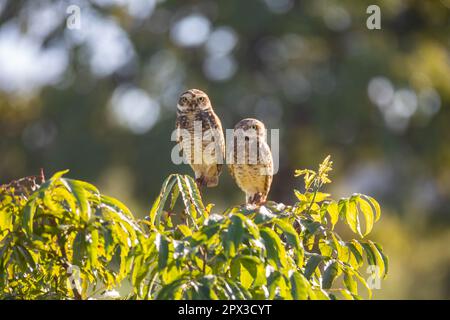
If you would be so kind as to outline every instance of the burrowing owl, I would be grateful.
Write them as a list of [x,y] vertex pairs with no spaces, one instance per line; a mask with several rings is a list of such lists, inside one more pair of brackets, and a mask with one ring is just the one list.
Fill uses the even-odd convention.
[[191,89],[181,94],[177,106],[177,117],[176,122],[177,140],[183,153],[184,160],[190,164],[195,174],[196,181],[198,186],[202,186],[213,187],[218,185],[219,177],[221,173],[225,151],[225,144],[221,122],[217,115],[214,112],[208,95],[202,91],[197,89]]
[[266,202],[272,181],[273,171],[273,160],[271,152],[266,140],[266,132],[264,124],[259,120],[248,118],[240,121],[234,128],[234,147],[229,149],[227,158],[231,174],[240,188],[246,193],[246,203],[259,205]]

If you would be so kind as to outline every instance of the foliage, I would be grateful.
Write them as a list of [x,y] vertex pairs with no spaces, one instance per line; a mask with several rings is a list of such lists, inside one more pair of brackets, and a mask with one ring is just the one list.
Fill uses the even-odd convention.
[[[124,280],[131,282],[132,291],[124,297],[133,299],[361,299],[360,287],[364,286],[371,297],[370,285],[362,273],[365,258],[368,265],[376,265],[377,277],[384,277],[388,270],[388,261],[380,245],[364,238],[380,216],[380,207],[373,198],[359,194],[337,201],[331,200],[330,195],[320,191],[324,184],[331,182],[328,176],[333,165],[328,156],[317,171],[307,170],[296,171],[296,176],[304,176],[306,192],[294,191],[298,201],[292,206],[271,202],[259,208],[244,206],[233,207],[220,214],[214,213],[213,204],[205,205],[193,179],[186,175],[172,175],[167,178],[147,218],[137,221],[123,203],[100,194],[95,187],[85,182],[63,178],[63,172],[58,173],[31,192],[17,194],[13,187],[4,187],[1,192],[0,223],[0,298],[53,298],[86,299],[115,288]],[[344,241],[333,229],[340,218],[361,238]],[[183,210],[176,210],[180,198]],[[73,270],[79,271],[75,277]]]
[[29,195],[22,193],[17,195],[14,187],[2,189],[0,197],[0,297],[5,298],[47,299],[58,298],[87,298],[94,294],[99,285],[109,288],[119,284],[128,274],[131,261],[131,253],[144,235],[140,227],[129,210],[117,200],[100,194],[97,188],[85,182],[63,178],[64,171],[56,174]]

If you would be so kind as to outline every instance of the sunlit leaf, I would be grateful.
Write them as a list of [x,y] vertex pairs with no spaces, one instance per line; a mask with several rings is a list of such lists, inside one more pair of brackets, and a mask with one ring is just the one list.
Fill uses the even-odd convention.
[[91,209],[89,204],[88,201],[86,192],[82,185],[82,184],[75,180],[67,179],[62,179],[63,182],[69,190],[75,197],[77,201],[77,203],[80,209],[80,214],[82,221],[86,222],[90,219],[91,213]]
[[283,267],[287,265],[286,256],[286,252],[284,247],[278,235],[271,229],[267,227],[263,227],[265,228],[260,229],[260,233],[265,243],[265,247],[267,251],[267,256],[274,266]]
[[36,204],[35,200],[30,200],[27,204],[23,210],[22,226],[27,234],[29,234],[29,235],[33,233],[33,225],[34,217],[36,210]]
[[298,272],[293,272],[291,276],[290,275],[291,293],[293,298],[297,300],[306,300],[308,297],[308,290],[310,286],[308,281],[303,275]]
[[306,264],[305,269],[304,276],[309,280],[315,271],[319,264],[323,261],[323,257],[319,255],[315,254],[311,254]]

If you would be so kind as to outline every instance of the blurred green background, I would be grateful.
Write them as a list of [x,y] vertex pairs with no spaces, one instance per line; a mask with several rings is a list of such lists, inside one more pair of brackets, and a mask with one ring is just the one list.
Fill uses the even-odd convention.
[[[165,177],[172,172],[190,173],[188,166],[174,166],[170,157],[174,142],[170,141],[178,95],[189,87],[207,91],[225,128],[231,128],[243,117],[258,117],[270,128],[280,128],[280,169],[274,179],[270,199],[291,204],[294,200],[292,189],[302,184],[292,176],[295,168],[315,168],[326,155],[331,154],[334,161],[333,184],[326,190],[338,197],[360,192],[374,196],[382,204],[383,214],[371,237],[383,245],[390,258],[390,274],[374,298],[450,299],[450,0],[386,1],[338,0],[247,0],[199,1],[139,0],[43,1],[0,0],[0,184],[22,176],[37,174],[42,166],[48,176],[57,170],[70,169],[70,177],[91,181],[104,192],[125,202],[136,215],[145,216]],[[218,209],[241,203],[245,199],[227,173],[223,172],[219,187],[205,191],[206,201],[216,203]],[[368,30],[366,9],[372,3],[381,7],[381,30]],[[70,4],[80,7],[80,29],[67,28],[67,19],[74,16]]]

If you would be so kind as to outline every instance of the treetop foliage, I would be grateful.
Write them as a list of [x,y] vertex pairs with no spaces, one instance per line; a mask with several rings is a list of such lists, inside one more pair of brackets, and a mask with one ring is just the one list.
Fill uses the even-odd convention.
[[[128,208],[118,200],[101,194],[96,187],[86,182],[65,178],[66,171],[57,172],[48,181],[19,188],[20,183],[1,186],[0,193],[0,299],[88,299],[111,298],[111,293],[125,281],[131,284],[130,291],[116,297],[127,299],[361,299],[372,295],[370,279],[385,277],[388,271],[388,260],[380,245],[365,238],[371,232],[373,225],[380,217],[380,207],[376,200],[360,193],[338,200],[333,200],[330,195],[321,191],[323,185],[331,182],[328,176],[333,166],[328,156],[317,170],[296,170],[295,176],[304,178],[304,192],[293,190],[297,199],[293,205],[271,202],[259,208],[242,206],[235,206],[218,215],[213,204],[205,204],[193,179],[187,175],[172,174],[164,182],[160,193],[146,218],[141,220],[135,218]],[[346,224],[358,239],[345,240],[333,230],[339,220]],[[365,264],[372,266],[375,273],[367,279]]]

